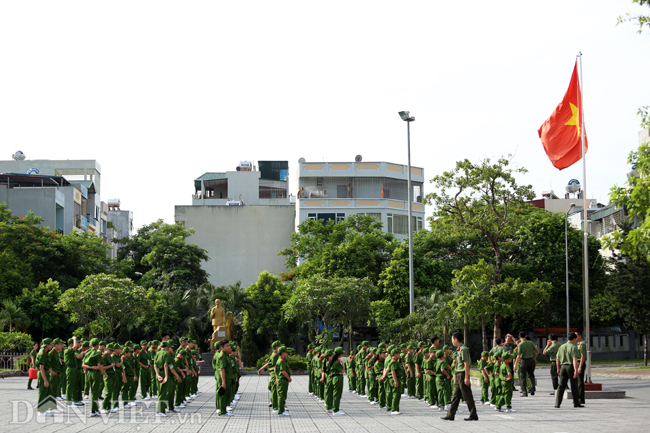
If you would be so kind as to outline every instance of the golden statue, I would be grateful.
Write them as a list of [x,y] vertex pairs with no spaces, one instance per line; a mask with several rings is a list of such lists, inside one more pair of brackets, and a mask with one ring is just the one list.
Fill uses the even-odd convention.
[[213,332],[216,332],[220,326],[221,327],[226,326],[226,321],[225,312],[224,308],[220,306],[220,300],[216,298],[215,302],[215,306],[211,310],[210,316],[212,320]]

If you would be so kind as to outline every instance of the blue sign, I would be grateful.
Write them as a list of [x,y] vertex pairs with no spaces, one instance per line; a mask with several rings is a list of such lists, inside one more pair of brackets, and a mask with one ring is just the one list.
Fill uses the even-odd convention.
[[571,185],[575,184],[580,185],[580,182],[576,179],[572,179],[567,183],[570,185]]

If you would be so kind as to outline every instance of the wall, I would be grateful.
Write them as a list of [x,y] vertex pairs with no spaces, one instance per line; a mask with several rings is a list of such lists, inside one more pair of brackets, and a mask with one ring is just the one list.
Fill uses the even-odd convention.
[[43,218],[43,223],[39,226],[44,227],[48,226],[52,229],[56,229],[56,205],[58,200],[60,205],[64,205],[63,200],[63,195],[55,188],[11,188],[7,190],[7,186],[2,186],[5,191],[1,196],[8,205],[13,215],[20,216],[26,216],[30,210],[36,215]]
[[184,222],[186,227],[196,229],[196,233],[187,240],[207,250],[210,260],[201,266],[210,274],[209,281],[216,286],[236,283],[240,279],[244,288],[258,280],[259,273],[266,270],[273,273],[286,272],[285,258],[278,255],[279,251],[290,246],[291,235],[294,231],[295,213],[295,205],[260,206],[175,206],[175,222]]

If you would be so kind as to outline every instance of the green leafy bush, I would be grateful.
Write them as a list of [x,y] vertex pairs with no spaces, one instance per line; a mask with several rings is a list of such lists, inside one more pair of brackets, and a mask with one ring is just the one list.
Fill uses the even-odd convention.
[[[291,370],[307,370],[307,363],[306,359],[299,355],[295,354],[291,355],[287,358],[287,362]],[[258,370],[266,363],[270,356],[270,354],[268,354],[258,359],[256,366]]]

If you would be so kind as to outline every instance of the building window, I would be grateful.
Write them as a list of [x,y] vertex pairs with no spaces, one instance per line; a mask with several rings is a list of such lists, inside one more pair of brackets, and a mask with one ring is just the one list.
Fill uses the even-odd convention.
[[317,218],[317,214],[315,213],[309,213],[308,215],[308,219],[311,220],[316,220]]
[[337,198],[347,198],[348,196],[348,186],[346,185],[337,185]]
[[337,223],[341,222],[345,220],[345,213],[337,213],[336,220]]
[[387,214],[387,232],[389,233],[393,233],[392,222],[392,214]]

